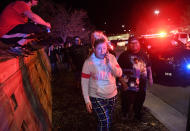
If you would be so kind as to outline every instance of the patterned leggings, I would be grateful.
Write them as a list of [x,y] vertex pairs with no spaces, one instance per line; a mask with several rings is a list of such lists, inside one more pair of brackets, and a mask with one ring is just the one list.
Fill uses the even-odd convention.
[[97,127],[98,129],[96,130],[101,131],[110,131],[111,120],[112,118],[112,114],[116,99],[116,96],[109,99],[105,99],[99,98],[90,97],[91,103],[92,103],[92,107],[98,118],[98,127]]

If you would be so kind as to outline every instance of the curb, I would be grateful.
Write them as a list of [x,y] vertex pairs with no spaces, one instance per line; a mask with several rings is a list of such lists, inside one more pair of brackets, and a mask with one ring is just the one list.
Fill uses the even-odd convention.
[[174,108],[169,105],[156,96],[151,93],[151,92],[147,90],[146,100],[145,101],[144,106],[146,106],[155,117],[171,131],[186,131],[186,128],[187,118],[179,112]]

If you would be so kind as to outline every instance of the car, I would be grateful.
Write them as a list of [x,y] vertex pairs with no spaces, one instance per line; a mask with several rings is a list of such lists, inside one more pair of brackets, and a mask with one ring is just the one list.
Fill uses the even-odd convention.
[[180,41],[176,39],[170,38],[154,38],[152,39],[145,39],[141,40],[142,44],[141,42],[142,47],[148,55],[151,61],[152,65],[152,71],[154,79],[155,82],[163,84],[173,85],[177,85],[186,86],[190,84],[190,50]]
[[173,38],[174,36],[174,38],[179,40],[180,41],[184,44],[186,45],[190,40],[190,35],[187,33],[183,32],[179,32],[175,34],[174,34]]

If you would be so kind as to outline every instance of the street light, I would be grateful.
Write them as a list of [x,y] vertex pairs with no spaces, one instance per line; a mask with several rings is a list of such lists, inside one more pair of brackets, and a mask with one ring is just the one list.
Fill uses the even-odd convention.
[[156,15],[157,15],[161,12],[159,10],[155,10],[154,13]]

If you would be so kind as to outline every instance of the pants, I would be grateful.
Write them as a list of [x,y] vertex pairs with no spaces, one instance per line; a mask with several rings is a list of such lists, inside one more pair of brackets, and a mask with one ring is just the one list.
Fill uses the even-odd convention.
[[136,117],[137,115],[137,117],[141,115],[141,110],[143,106],[145,100],[146,94],[146,92],[144,91],[140,92],[142,91],[137,92],[131,91],[124,91],[126,92],[122,92],[121,96],[122,112],[124,115],[128,115],[131,107],[133,104],[133,108],[135,115]]
[[2,36],[1,41],[2,41],[7,44],[16,44],[14,43],[21,44],[18,42],[27,37],[27,34],[35,33],[39,33],[42,32],[42,28],[34,24],[30,23],[25,23],[27,24],[22,24],[18,25],[7,33],[6,35]]
[[140,83],[139,88],[140,88],[138,92],[128,90],[126,91],[121,92],[121,99],[122,111],[123,115],[128,115],[131,107],[133,104],[133,110],[134,112],[136,117],[140,117],[141,115],[141,110],[143,106],[145,100],[146,94],[146,92],[147,82],[143,80],[144,81],[140,81]]
[[112,120],[112,114],[116,100],[116,96],[114,97],[109,99],[105,99],[90,97],[91,103],[92,103],[92,107],[98,118],[98,125],[97,130],[100,131],[110,131],[110,127]]

